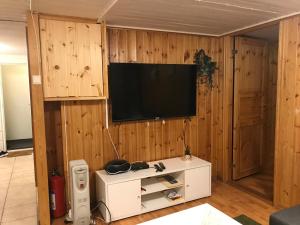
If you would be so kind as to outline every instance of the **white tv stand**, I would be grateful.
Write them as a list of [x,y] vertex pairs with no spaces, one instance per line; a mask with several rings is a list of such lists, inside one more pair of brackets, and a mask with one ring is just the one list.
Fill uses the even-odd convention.
[[[193,156],[191,161],[184,161],[180,158],[174,158],[162,160],[154,162],[150,162],[150,168],[134,172],[129,172],[117,175],[108,175],[105,170],[96,171],[96,184],[97,200],[105,202],[111,213],[111,220],[113,221],[132,216],[171,206],[197,199],[209,196],[211,195],[211,163],[205,161]],[[171,190],[176,190],[182,197],[175,200],[170,200],[167,196],[167,192]],[[163,162],[166,168],[163,172],[158,172],[153,168],[151,168],[156,162]],[[179,183],[171,184],[163,179],[161,176],[171,174]],[[103,204],[99,208],[107,223],[110,220],[109,213]]]

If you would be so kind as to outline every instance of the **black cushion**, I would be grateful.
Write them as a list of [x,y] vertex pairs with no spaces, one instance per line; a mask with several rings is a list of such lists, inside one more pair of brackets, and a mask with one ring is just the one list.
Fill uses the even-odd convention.
[[272,214],[270,217],[269,225],[300,225],[300,205],[298,205],[287,209],[282,210]]

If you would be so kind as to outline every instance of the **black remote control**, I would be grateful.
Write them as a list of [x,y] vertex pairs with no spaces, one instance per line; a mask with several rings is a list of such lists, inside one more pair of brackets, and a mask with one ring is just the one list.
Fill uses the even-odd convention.
[[162,168],[162,170],[166,169],[166,168],[162,162],[157,163],[159,164],[160,168]]
[[165,175],[164,177],[163,175],[164,179],[166,179],[169,183],[174,184],[178,182],[173,176],[169,175]]
[[156,170],[156,172],[162,172],[163,170],[161,167],[156,164],[154,164],[154,166]]

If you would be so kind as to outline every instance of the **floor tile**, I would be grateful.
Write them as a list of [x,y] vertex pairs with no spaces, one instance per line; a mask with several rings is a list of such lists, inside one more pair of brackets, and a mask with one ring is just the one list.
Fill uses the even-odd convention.
[[4,209],[4,210],[1,223],[6,223],[14,221],[23,219],[29,217],[33,217],[37,215],[36,210],[37,212],[37,209],[36,204],[32,203],[34,204],[23,205],[15,207],[5,208]]
[[36,203],[36,189],[34,184],[28,184],[25,186],[16,186],[14,187],[10,186],[8,190],[8,191],[4,208],[19,206],[32,203]]
[[0,171],[3,169],[12,168],[14,164],[15,160],[15,158],[11,158],[3,157],[5,158],[0,158]]
[[0,224],[3,225],[37,225],[37,219],[34,215],[34,217],[28,217],[20,220],[16,220],[11,222],[4,222]]
[[12,179],[21,178],[28,177],[32,177],[30,178],[34,177],[34,171],[30,169],[28,170],[29,169],[24,169],[24,170],[16,172],[16,171],[13,172],[11,178]]
[[4,179],[0,180],[0,190],[1,190],[0,194],[1,196],[1,192],[7,191],[9,183],[10,183],[10,178],[6,178],[8,179]]
[[1,169],[0,172],[0,183],[10,180],[12,173],[12,169]]
[[[22,176],[21,178],[21,176],[13,178],[10,181],[10,187],[22,186],[29,185],[35,185],[35,180],[33,175],[29,175],[31,176]],[[1,184],[0,186],[1,188]]]
[[37,217],[36,196],[36,192],[34,170],[34,163],[32,154],[26,156],[22,156],[7,158],[0,158],[0,225],[37,225]]

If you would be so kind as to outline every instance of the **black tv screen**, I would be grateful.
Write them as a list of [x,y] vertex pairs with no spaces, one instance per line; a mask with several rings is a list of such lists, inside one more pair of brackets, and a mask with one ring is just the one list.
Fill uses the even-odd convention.
[[186,117],[196,115],[196,65],[160,64],[149,64],[127,63],[111,63],[109,66],[109,88],[112,107],[112,118],[113,122],[122,121],[156,119],[161,119],[173,117]]

